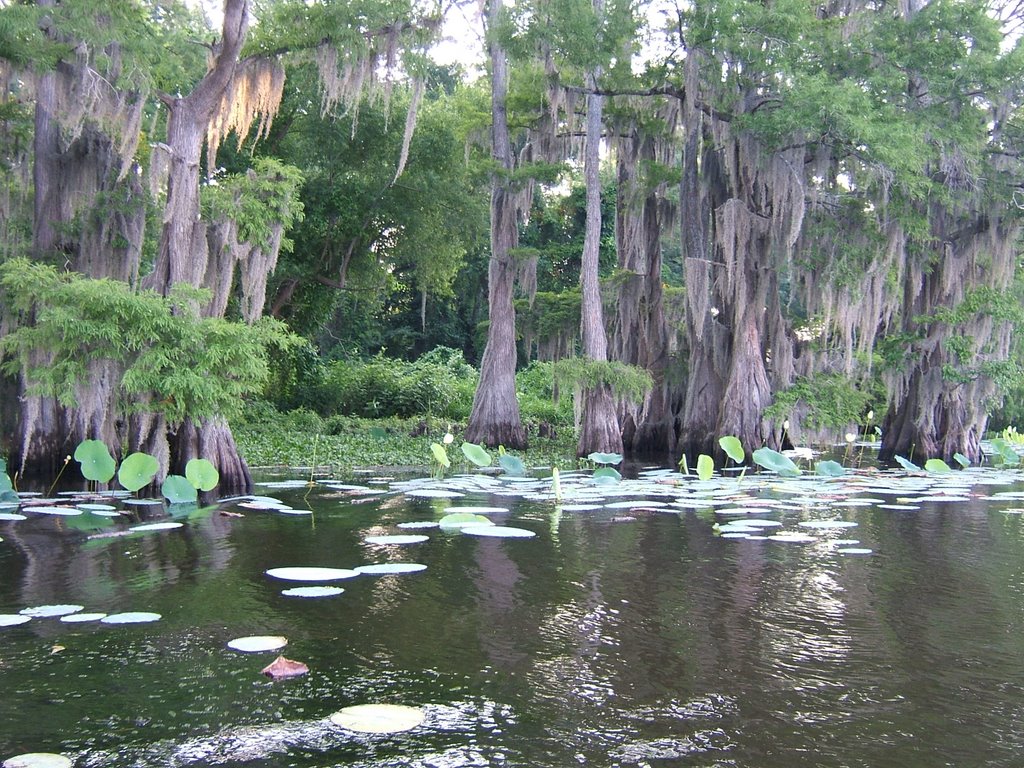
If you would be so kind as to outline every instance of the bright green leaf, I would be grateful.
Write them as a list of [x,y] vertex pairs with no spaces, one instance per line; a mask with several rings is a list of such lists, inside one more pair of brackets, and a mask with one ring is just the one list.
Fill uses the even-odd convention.
[[441,467],[448,468],[452,466],[446,450],[440,443],[435,442],[430,445],[434,459]]
[[714,461],[708,454],[700,454],[698,457],[696,470],[699,479],[705,481],[711,479],[714,473]]
[[953,454],[953,459],[963,468],[968,468],[970,465],[970,460],[963,454],[958,452]]
[[509,454],[505,454],[499,457],[499,465],[508,475],[515,476],[526,476],[526,466],[520,458]]
[[621,480],[621,474],[613,467],[603,466],[596,469],[593,473],[592,478],[596,479],[605,478],[611,478],[617,482]]
[[491,465],[492,461],[491,455],[480,445],[467,442],[462,442],[461,449],[465,456],[470,462],[479,467],[486,467]]
[[219,482],[219,473],[215,466],[209,461],[205,459],[195,458],[186,463],[185,476],[193,486],[199,490],[204,492],[212,490]]
[[943,474],[952,472],[951,468],[943,459],[938,458],[927,459],[924,469],[929,472]]
[[830,477],[839,477],[846,474],[846,470],[842,465],[835,461],[828,460],[815,463],[815,474]]
[[74,453],[74,457],[80,464],[83,477],[87,480],[104,483],[108,482],[114,477],[116,465],[105,444],[98,440],[84,440],[77,447]]
[[164,496],[173,504],[195,502],[198,497],[198,493],[195,487],[184,477],[180,475],[169,475],[164,481],[161,489]]
[[119,482],[124,489],[135,492],[152,482],[159,469],[159,461],[149,453],[137,452],[130,455],[123,460],[117,474]]
[[795,477],[801,474],[800,470],[790,459],[779,452],[767,447],[763,447],[752,452],[752,459],[760,466],[771,471],[775,471],[780,475],[786,477]]
[[737,463],[742,463],[745,459],[745,452],[741,442],[737,437],[730,435],[719,437],[719,444],[722,449],[728,456],[731,460]]

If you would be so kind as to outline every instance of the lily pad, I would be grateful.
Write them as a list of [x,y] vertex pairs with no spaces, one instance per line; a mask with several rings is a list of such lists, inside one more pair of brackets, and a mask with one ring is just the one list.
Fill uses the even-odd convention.
[[454,513],[443,516],[438,524],[441,529],[450,528],[458,529],[469,526],[488,526],[493,525],[493,522],[484,516],[473,513]]
[[278,579],[296,581],[333,581],[357,577],[358,573],[354,570],[328,567],[280,567],[267,570],[265,574]]
[[851,521],[837,520],[815,520],[811,521],[802,521],[797,524],[801,527],[824,530],[840,529],[856,527],[857,523]]
[[622,455],[617,453],[593,452],[588,455],[588,459],[597,464],[613,465],[617,465],[621,463],[623,459]]
[[793,461],[781,453],[765,446],[754,451],[752,455],[753,460],[760,466],[771,471],[775,471],[780,475],[784,477],[795,477],[801,474],[800,470]]
[[840,477],[846,475],[846,470],[842,465],[835,461],[831,460],[817,462],[815,465],[815,474],[828,477]]
[[924,467],[926,471],[938,474],[947,474],[952,472],[951,467],[943,460],[939,458],[933,458],[927,460]]
[[873,553],[872,549],[867,548],[847,547],[839,548],[836,551],[842,554],[855,555],[869,555]]
[[0,513],[0,521],[19,521],[26,520],[28,516],[18,513],[2,512],[4,513]]
[[287,638],[283,636],[247,636],[230,640],[227,644],[227,647],[240,652],[247,653],[274,651],[278,650],[286,646],[288,642]]
[[169,475],[164,481],[161,487],[161,491],[166,498],[173,504],[195,502],[198,498],[198,494],[197,490],[185,477],[178,475]]
[[433,457],[441,467],[448,468],[451,466],[451,462],[446,450],[440,443],[434,442],[430,446]]
[[403,529],[418,529],[437,528],[439,523],[432,521],[413,521],[400,523],[396,527]]
[[288,659],[283,656],[278,656],[275,660],[261,671],[261,673],[273,679],[282,679],[304,675],[309,672],[308,666],[304,663]]
[[83,623],[95,621],[100,621],[108,615],[107,613],[100,613],[75,613],[66,615],[61,617],[60,621],[64,623]]
[[143,524],[130,527],[128,530],[134,532],[141,532],[167,530],[183,527],[183,523],[170,521],[166,522]]
[[105,483],[110,481],[114,476],[116,464],[107,447],[101,440],[84,440],[77,447],[74,453],[74,458],[80,463],[82,475],[88,480]]
[[537,535],[532,531],[514,527],[491,525],[470,525],[462,528],[462,533],[471,535],[480,536],[506,538],[529,538]]
[[32,619],[31,616],[16,614],[0,614],[0,628],[18,625],[26,623]]
[[25,507],[26,511],[30,511],[35,513],[58,516],[76,516],[84,514],[83,510],[71,507],[43,505],[37,506],[29,506]]
[[185,476],[192,486],[203,492],[212,490],[219,482],[219,473],[215,466],[209,461],[205,459],[195,458],[186,463]]
[[920,467],[902,456],[894,455],[894,460],[903,468],[908,471],[914,472],[915,471],[920,471]]
[[99,620],[101,623],[110,624],[121,624],[144,623],[157,621],[161,618],[161,614],[150,612],[123,612],[109,615]]
[[65,605],[46,605],[27,608],[23,609],[19,613],[25,616],[37,618],[58,617],[79,612],[83,610],[85,606],[77,605]]
[[354,569],[359,573],[365,575],[394,575],[418,572],[425,570],[427,566],[422,564],[412,563],[382,563],[359,566]]
[[462,442],[461,449],[466,458],[475,465],[479,467],[487,467],[491,465],[493,460],[491,455],[480,445],[467,442]]
[[518,457],[507,454],[504,454],[499,457],[499,465],[507,475],[519,477],[525,476],[526,472],[526,467],[523,461]]
[[391,535],[369,536],[364,538],[365,543],[376,544],[403,545],[419,543],[430,540],[426,535],[411,535]]
[[621,480],[621,474],[614,467],[606,466],[602,466],[593,471],[592,479],[610,478],[617,483],[617,482]]
[[159,470],[159,462],[155,457],[147,453],[137,452],[131,454],[123,460],[117,474],[119,484],[128,491],[135,492],[151,483]]
[[745,453],[742,444],[738,438],[732,435],[728,435],[719,438],[719,444],[722,449],[730,459],[738,464],[743,463],[745,459]]
[[334,596],[341,594],[345,591],[343,588],[331,586],[311,586],[307,587],[297,587],[284,590],[280,593],[285,596],[294,597],[310,598]]
[[953,454],[953,458],[962,468],[966,468],[970,466],[970,460],[963,454],[958,452]]
[[26,753],[9,758],[2,763],[2,768],[71,768],[73,765],[72,761],[68,758],[56,753]]
[[706,454],[699,454],[697,462],[697,468],[696,468],[698,479],[705,481],[710,480],[714,474],[714,462],[712,457]]
[[385,734],[410,730],[420,725],[425,719],[425,712],[421,709],[402,705],[384,704],[365,704],[346,707],[330,716],[331,723],[348,730],[367,733]]

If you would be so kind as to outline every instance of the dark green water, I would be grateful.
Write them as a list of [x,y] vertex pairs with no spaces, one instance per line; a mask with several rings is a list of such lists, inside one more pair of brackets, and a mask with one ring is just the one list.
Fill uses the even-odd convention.
[[[711,512],[683,511],[597,511],[556,513],[550,503],[478,494],[456,502],[510,507],[493,519],[535,531],[532,539],[485,539],[428,529],[428,542],[403,547],[365,544],[365,535],[395,533],[399,521],[436,520],[453,502],[392,496],[359,502],[328,489],[272,492],[295,506],[314,509],[313,518],[252,511],[241,519],[214,513],[192,517],[182,529],[126,537],[94,538],[54,516],[0,524],[0,614],[49,603],[79,603],[88,611],[156,611],[164,617],[156,623],[123,626],[71,625],[47,618],[0,630],[0,758],[29,751],[63,752],[82,766],[294,766],[298,767],[627,766],[851,767],[1018,766],[1024,758],[1024,519],[1005,511],[1023,502],[982,497],[1009,488],[992,486],[961,502],[924,502],[912,513],[861,506],[840,509],[858,527],[841,532],[875,551],[870,556],[841,556],[826,539],[806,544],[716,538]],[[343,580],[344,595],[316,599],[284,598],[285,583],[266,577],[266,568],[296,565],[347,567],[390,560],[423,563],[423,573]],[[325,718],[344,706],[369,702],[409,704],[426,710],[425,725],[397,735],[358,735],[332,726]],[[231,637],[267,634],[288,636],[287,656],[309,664],[308,676],[273,683],[258,672],[275,654],[238,654],[224,647]],[[790,524],[805,513],[774,509],[767,516]]]

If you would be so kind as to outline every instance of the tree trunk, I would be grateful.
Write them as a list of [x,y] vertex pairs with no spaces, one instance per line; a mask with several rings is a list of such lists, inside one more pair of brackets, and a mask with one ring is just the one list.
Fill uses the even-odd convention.
[[502,3],[492,0],[488,7],[488,41],[492,70],[492,155],[495,162],[503,171],[492,176],[491,209],[491,254],[488,272],[489,320],[487,341],[481,363],[481,374],[465,436],[467,441],[494,447],[500,445],[515,449],[526,448],[527,439],[521,421],[515,387],[516,355],[514,288],[516,269],[512,252],[518,243],[518,202],[509,178],[513,167],[513,157],[507,117],[508,60],[498,38],[498,25]]
[[[581,329],[582,349],[585,357],[597,362],[608,362],[608,346],[604,322],[599,279],[599,255],[602,223],[600,178],[599,174],[602,125],[603,97],[591,92],[587,97],[586,132],[584,171],[586,194],[586,212],[585,233],[581,265]],[[602,385],[591,389],[584,389],[582,415],[577,451],[578,456],[586,456],[593,452],[623,453],[623,443],[614,400],[608,385]],[[588,74],[588,85],[596,91],[598,72]]]

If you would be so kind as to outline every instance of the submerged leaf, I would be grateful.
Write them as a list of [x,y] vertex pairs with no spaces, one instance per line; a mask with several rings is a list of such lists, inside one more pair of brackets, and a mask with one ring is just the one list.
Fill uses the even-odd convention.
[[283,656],[278,656],[273,662],[261,670],[261,674],[265,675],[273,679],[284,679],[303,675],[309,672],[308,666],[304,663],[288,659]]
[[442,517],[438,524],[442,529],[447,528],[461,528],[467,526],[493,525],[493,521],[482,515],[474,513],[452,513]]

